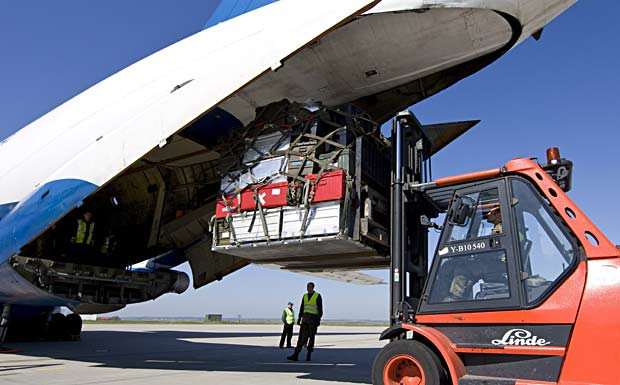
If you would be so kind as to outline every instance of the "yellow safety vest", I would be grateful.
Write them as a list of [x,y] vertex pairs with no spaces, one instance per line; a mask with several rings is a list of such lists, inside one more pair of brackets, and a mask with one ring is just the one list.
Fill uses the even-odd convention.
[[293,309],[292,310],[287,307],[287,308],[284,309],[285,315],[285,320],[286,324],[290,324],[288,325],[294,324],[294,319],[295,321]]
[[307,293],[305,293],[303,299],[304,309],[304,313],[310,314],[319,315],[319,313],[317,303],[317,299],[319,294],[315,291],[309,299]]
[[78,221],[78,225],[77,232],[75,238],[74,243],[79,244],[93,245],[93,236],[95,224],[94,222],[87,223],[87,222],[80,218]]

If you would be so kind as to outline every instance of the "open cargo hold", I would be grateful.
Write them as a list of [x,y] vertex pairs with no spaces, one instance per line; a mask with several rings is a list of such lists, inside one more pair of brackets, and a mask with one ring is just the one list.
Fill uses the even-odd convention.
[[213,231],[213,250],[222,253],[262,261],[299,257],[318,257],[329,260],[361,255],[383,261],[388,252],[389,243],[387,225],[389,218],[390,153],[389,144],[381,135],[378,127],[362,112],[350,107],[337,109],[321,108],[310,111],[298,105],[283,101],[267,107],[247,129],[242,147],[230,150],[237,153],[240,161],[228,168],[221,181],[221,197],[217,200]]

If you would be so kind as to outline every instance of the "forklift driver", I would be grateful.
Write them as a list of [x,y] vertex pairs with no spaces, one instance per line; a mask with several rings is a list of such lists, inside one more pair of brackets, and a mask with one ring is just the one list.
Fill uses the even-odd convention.
[[436,287],[433,291],[438,290],[440,302],[455,302],[501,298],[509,298],[506,259],[505,253],[501,251],[493,251],[475,255],[450,257],[446,258],[446,262],[441,265],[437,277]]
[[450,285],[449,291],[449,295],[444,298],[441,302],[454,302],[467,300],[466,293],[473,284],[473,282],[463,275],[456,275],[453,279]]
[[492,234],[499,234],[503,233],[502,219],[500,210],[499,206],[496,206],[489,211],[487,212],[485,217],[486,221],[492,224],[493,224]]

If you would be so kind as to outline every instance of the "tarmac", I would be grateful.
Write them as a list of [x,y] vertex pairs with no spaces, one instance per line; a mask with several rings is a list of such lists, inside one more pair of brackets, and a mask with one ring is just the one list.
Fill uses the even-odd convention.
[[[0,354],[0,384],[81,384],[128,384],[133,385],[182,384],[262,384],[266,385],[289,384],[370,384],[371,367],[375,356],[385,343],[378,340],[382,327],[356,327],[320,326],[312,361],[289,362],[285,358],[293,349],[278,349],[281,327],[276,325],[217,325],[145,324],[85,324],[80,342],[45,342],[9,343],[4,346],[17,351]],[[298,329],[296,326],[293,344],[297,338]],[[300,358],[305,359],[305,349]]]

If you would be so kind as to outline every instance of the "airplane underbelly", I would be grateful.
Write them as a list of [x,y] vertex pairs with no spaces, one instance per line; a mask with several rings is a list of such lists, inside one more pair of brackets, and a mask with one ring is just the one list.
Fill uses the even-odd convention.
[[390,12],[362,16],[315,42],[301,52],[285,61],[281,69],[267,74],[234,95],[220,106],[245,123],[253,120],[256,107],[281,99],[321,102],[326,105],[339,105],[394,88],[495,51],[506,45],[513,36],[513,29],[505,17],[492,10],[484,9],[432,9],[422,12]]
[[3,283],[0,287],[0,303],[17,305],[38,306],[66,306],[81,314],[101,313],[119,310],[128,304],[142,302],[154,299],[166,293],[182,293],[189,287],[189,278],[185,273],[172,270],[153,271],[144,269],[132,271],[126,269],[47,260],[36,258],[14,257],[0,265],[0,279]]
[[20,305],[39,306],[57,306],[76,305],[77,301],[68,301],[62,298],[45,292],[36,287],[35,285],[27,280],[11,267],[10,263],[7,261],[0,265],[0,279],[3,283],[0,287],[0,303]]

